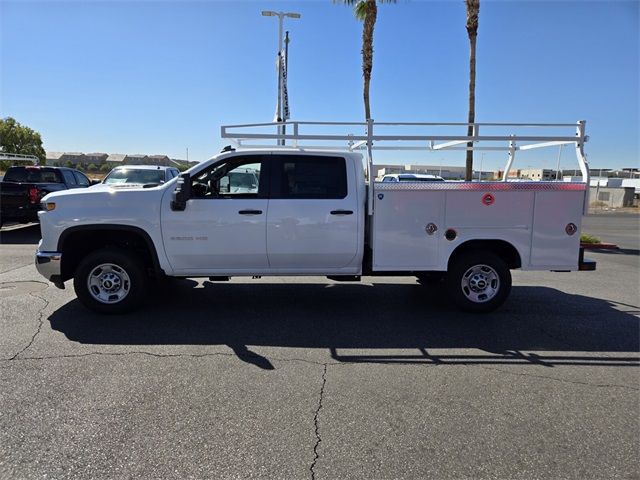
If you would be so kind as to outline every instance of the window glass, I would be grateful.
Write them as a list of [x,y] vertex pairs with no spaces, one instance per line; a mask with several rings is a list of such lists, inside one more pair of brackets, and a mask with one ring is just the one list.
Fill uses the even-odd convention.
[[235,158],[215,164],[206,170],[195,175],[192,180],[192,197],[197,198],[248,198],[257,197],[259,193],[262,164],[255,156],[251,158]]
[[46,168],[32,167],[10,167],[4,177],[4,181],[11,182],[43,183],[61,183],[61,179],[54,170]]
[[88,186],[91,184],[86,176],[79,172],[73,172],[76,178],[78,185],[83,186]]
[[299,198],[322,199],[338,199],[345,198],[347,194],[347,182],[346,167],[344,158],[336,157],[306,156],[282,156],[277,167],[275,176],[276,182],[273,198]]
[[73,186],[77,185],[76,179],[75,178],[72,172],[68,170],[63,170],[62,173],[64,177],[65,181],[66,184],[69,185]]
[[137,184],[135,185],[162,184],[165,180],[164,171],[153,169],[118,168],[113,170],[104,180],[103,183],[108,184]]

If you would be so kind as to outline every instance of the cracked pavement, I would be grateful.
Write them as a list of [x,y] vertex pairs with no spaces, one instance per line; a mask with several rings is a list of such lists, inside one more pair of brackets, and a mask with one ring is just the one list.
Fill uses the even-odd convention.
[[640,314],[638,216],[586,217],[587,231],[607,240],[608,225],[615,225],[616,239],[625,252],[588,254],[599,262],[596,273],[515,272],[512,297],[500,311],[488,316],[463,315],[449,306],[441,291],[418,286],[412,278],[368,278],[360,284],[338,284],[322,278],[233,279],[229,284],[194,280],[172,281],[156,290],[145,310],[118,317],[103,317],[84,310],[75,299],[71,285],[62,291],[42,282],[31,262],[39,234],[37,226],[0,234],[0,479],[205,478],[455,478],[638,478],[640,474],[639,318]]

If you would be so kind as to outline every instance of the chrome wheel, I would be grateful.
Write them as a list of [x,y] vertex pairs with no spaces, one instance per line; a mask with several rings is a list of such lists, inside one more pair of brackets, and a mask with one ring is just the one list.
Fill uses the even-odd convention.
[[461,287],[464,294],[469,300],[475,303],[483,303],[488,301],[495,297],[499,290],[500,286],[500,281],[497,272],[491,267],[487,265],[474,265],[466,271],[462,277],[461,283]]
[[129,276],[125,270],[117,265],[110,263],[104,263],[92,269],[87,278],[87,287],[92,297],[100,303],[109,304],[117,303],[123,300],[129,293],[131,286],[131,282]]

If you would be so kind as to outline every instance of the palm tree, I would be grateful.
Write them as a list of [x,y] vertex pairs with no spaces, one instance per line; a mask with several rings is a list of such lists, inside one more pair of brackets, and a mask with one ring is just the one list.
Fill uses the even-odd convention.
[[374,29],[377,17],[377,2],[382,3],[395,3],[395,0],[342,0],[343,3],[354,7],[354,14],[357,19],[363,21],[362,48],[362,65],[364,82],[363,93],[366,120],[371,119],[370,100],[369,91],[373,60],[373,37]]
[[[478,25],[478,21],[480,5],[480,0],[465,0],[466,8],[466,27],[469,39],[470,45],[469,78],[469,96],[468,123],[475,123],[475,88],[476,66],[476,44]],[[469,181],[472,180],[473,162],[473,150],[469,148],[466,152],[466,167],[465,180]],[[470,124],[468,127],[467,135],[470,136],[473,134],[473,128]],[[473,142],[467,144],[468,148],[473,147]]]

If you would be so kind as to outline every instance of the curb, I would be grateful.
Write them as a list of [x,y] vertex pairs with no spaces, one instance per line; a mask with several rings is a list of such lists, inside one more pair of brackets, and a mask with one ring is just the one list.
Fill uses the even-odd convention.
[[595,244],[591,243],[581,243],[580,246],[582,248],[592,250],[598,250],[602,249],[611,250],[619,249],[619,248],[616,244],[608,243],[599,243]]

